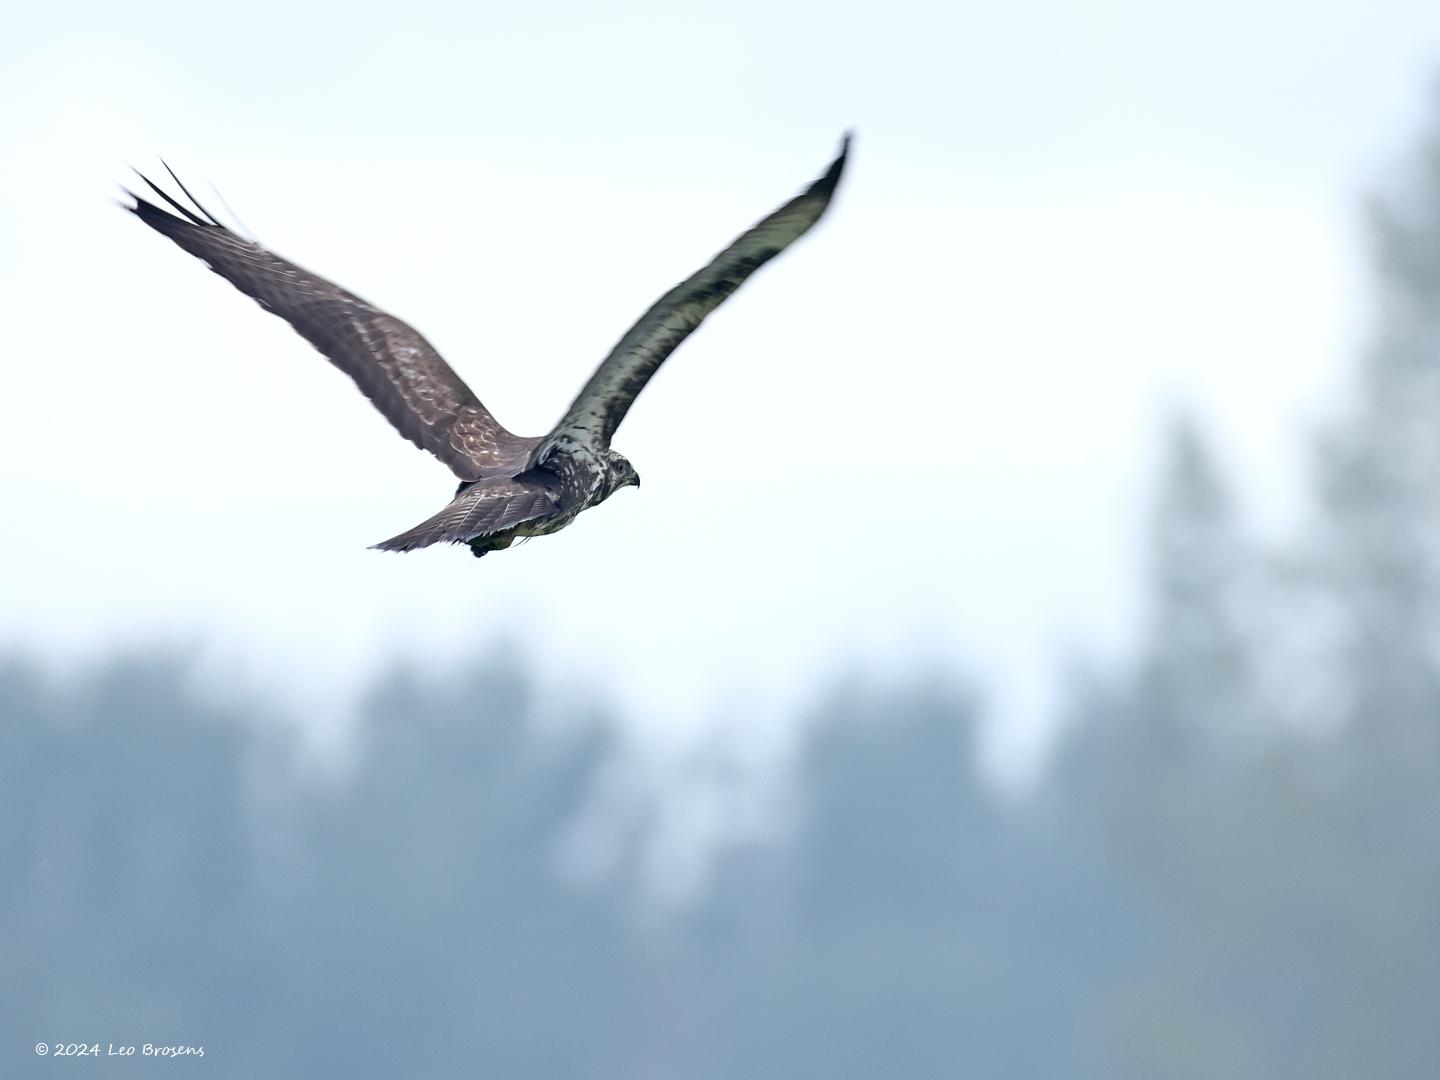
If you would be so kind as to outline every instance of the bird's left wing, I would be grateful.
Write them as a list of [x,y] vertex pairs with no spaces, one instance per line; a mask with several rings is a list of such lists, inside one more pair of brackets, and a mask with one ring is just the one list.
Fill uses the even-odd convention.
[[840,152],[827,171],[804,191],[748,230],[701,270],[670,290],[642,316],[606,357],[557,426],[536,451],[535,462],[544,461],[555,447],[564,445],[607,446],[624,416],[644,386],[674,349],[699,326],[703,319],[732,294],[750,275],[809,230],[821,218],[841,178],[848,154],[850,135],[846,134]]
[[406,323],[345,290],[225,228],[195,200],[171,172],[172,177],[199,213],[187,208],[141,174],[141,179],[178,213],[171,213],[128,191],[136,204],[126,208],[268,310],[281,317],[347,375],[407,440],[439,457],[460,479],[469,481],[494,472],[521,469],[540,439],[519,438],[504,428],[421,334]]

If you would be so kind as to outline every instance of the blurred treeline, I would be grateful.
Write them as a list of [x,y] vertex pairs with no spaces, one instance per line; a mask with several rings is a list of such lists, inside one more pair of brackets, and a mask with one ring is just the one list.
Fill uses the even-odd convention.
[[1063,739],[1033,793],[1001,797],[978,774],[972,738],[979,705],[963,685],[918,676],[914,686],[838,686],[817,698],[782,811],[791,827],[767,842],[719,848],[709,885],[690,905],[649,920],[625,872],[581,882],[561,871],[564,841],[613,771],[620,747],[594,716],[541,723],[534,672],[508,660],[442,681],[393,675],[367,699],[354,768],[341,778],[307,774],[249,708],[195,694],[186,666],[163,659],[124,661],[56,687],[19,658],[0,668],[0,1075],[52,1075],[66,1064],[32,1057],[35,1041],[205,1043],[204,1061],[85,1064],[111,1072],[161,1068],[235,1077],[735,1077],[1426,1078],[1440,1071],[1440,133],[1372,209],[1377,322],[1343,410],[1316,439],[1309,517],[1282,543],[1255,538],[1200,425],[1175,423],[1155,500],[1144,645],[1126,668],[1076,675]]

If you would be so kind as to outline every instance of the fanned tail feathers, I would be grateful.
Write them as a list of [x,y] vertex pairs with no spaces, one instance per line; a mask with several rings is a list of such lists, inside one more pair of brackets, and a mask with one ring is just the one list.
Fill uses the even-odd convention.
[[440,542],[459,543],[506,532],[527,521],[553,514],[557,505],[556,494],[544,487],[507,480],[481,482],[463,490],[441,511],[412,529],[374,545],[373,549],[391,551],[410,551]]

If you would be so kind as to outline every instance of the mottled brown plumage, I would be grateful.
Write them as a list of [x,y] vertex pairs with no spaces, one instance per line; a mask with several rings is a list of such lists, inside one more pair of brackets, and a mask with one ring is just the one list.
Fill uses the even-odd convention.
[[130,193],[136,205],[126,208],[288,323],[347,375],[406,438],[441,459],[463,483],[443,511],[412,529],[375,546],[388,550],[410,550],[443,541],[468,543],[476,556],[508,546],[517,537],[555,532],[623,486],[639,486],[634,468],[608,444],[635,398],[671,352],[754,271],[804,234],[822,216],[840,179],[849,149],[848,134],[839,155],[819,180],[735,240],[708,265],[664,295],[611,350],[557,426],[545,437],[520,437],[505,429],[415,328],[228,229],[203,208],[171,173],[193,210],[144,177],[140,177],[175,213]]

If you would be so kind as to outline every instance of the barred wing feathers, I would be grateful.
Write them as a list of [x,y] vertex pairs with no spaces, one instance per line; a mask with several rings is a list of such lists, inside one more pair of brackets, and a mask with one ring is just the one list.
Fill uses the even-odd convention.
[[677,346],[754,272],[809,230],[822,216],[843,173],[851,137],[846,134],[839,154],[825,173],[809,187],[739,237],[704,268],[669,291],[647,311],[610,352],[535,455],[537,462],[545,460],[557,445],[579,444],[593,447],[607,446],[640,391]]
[[169,212],[129,192],[136,205],[126,208],[274,314],[280,316],[350,378],[404,437],[437,457],[467,482],[498,471],[521,469],[539,440],[517,437],[503,428],[423,336],[410,326],[343,289],[227,229],[204,210],[175,178],[200,214],[191,211],[142,175],[141,179],[179,214]]

